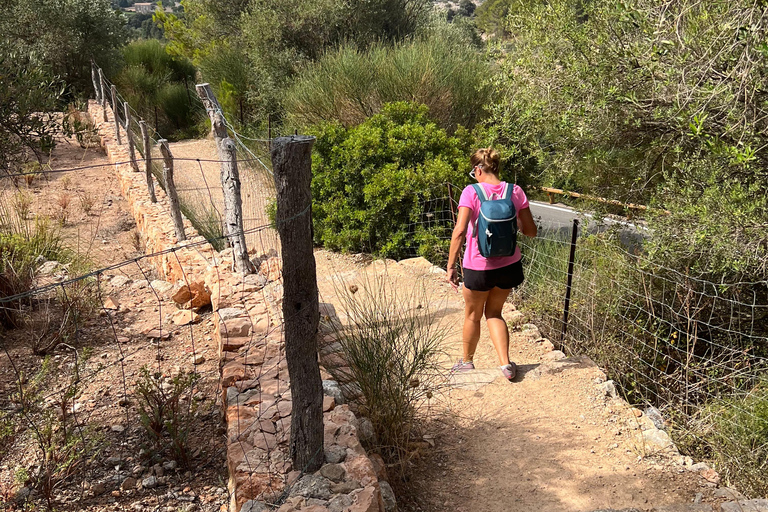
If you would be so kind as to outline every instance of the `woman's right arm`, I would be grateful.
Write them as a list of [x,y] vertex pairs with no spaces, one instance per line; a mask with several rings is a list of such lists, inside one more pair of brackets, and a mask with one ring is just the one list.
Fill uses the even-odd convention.
[[467,207],[459,207],[459,212],[455,227],[452,234],[447,267],[448,280],[455,289],[457,289],[458,283],[458,274],[456,266],[461,247],[464,243],[472,210]]
[[517,212],[519,224],[519,230],[525,235],[529,237],[536,237],[537,233],[537,227],[534,221],[531,213],[530,208],[525,208]]

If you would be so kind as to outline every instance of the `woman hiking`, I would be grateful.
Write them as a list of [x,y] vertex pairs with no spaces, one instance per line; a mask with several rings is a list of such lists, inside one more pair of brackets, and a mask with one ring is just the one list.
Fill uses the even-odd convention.
[[502,308],[511,290],[523,282],[523,274],[520,249],[516,242],[517,230],[530,237],[536,237],[537,231],[525,192],[515,184],[508,184],[499,178],[499,154],[491,148],[483,148],[474,152],[471,157],[472,170],[469,175],[477,181],[477,185],[469,185],[462,191],[456,224],[452,236],[447,267],[447,277],[454,289],[458,290],[459,278],[456,265],[462,245],[466,242],[463,264],[464,286],[462,292],[465,303],[465,315],[462,334],[463,356],[453,367],[453,373],[474,370],[473,359],[480,336],[480,323],[484,314],[492,342],[497,353],[502,374],[511,382],[516,374],[516,364],[509,359],[509,334],[506,322],[502,316]]

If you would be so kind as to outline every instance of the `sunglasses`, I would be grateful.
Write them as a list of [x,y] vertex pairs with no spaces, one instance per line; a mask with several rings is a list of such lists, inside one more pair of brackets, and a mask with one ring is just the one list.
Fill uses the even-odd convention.
[[473,168],[469,173],[469,175],[472,179],[476,179],[475,170],[475,169],[480,168],[481,171],[483,167],[478,165],[474,167]]

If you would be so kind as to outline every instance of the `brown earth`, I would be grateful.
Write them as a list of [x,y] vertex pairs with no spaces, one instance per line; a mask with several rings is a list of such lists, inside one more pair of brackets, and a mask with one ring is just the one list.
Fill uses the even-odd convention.
[[[478,369],[491,369],[499,378],[475,391],[445,387],[424,409],[428,435],[434,436],[434,444],[416,464],[411,481],[399,484],[401,509],[408,511],[587,511],[603,508],[638,508],[642,510],[677,503],[690,503],[700,491],[705,501],[712,501],[713,484],[683,467],[680,459],[649,456],[635,438],[641,429],[633,412],[621,399],[609,399],[596,386],[596,379],[606,379],[598,368],[577,366],[552,375],[535,376],[535,369],[545,361],[548,350],[519,333],[512,336],[510,354],[520,367],[520,375],[512,385],[501,377],[485,325],[475,361]],[[339,296],[351,283],[361,286],[381,275],[402,294],[422,294],[449,332],[445,340],[443,364],[447,371],[459,355],[464,302],[445,280],[444,275],[430,273],[429,264],[408,265],[377,262],[367,267],[359,256],[345,256],[318,249],[315,253],[321,302],[333,303],[344,322],[343,301]],[[262,196],[244,205],[245,217],[262,217],[260,209],[270,198]],[[208,185],[217,181],[219,166],[215,163],[202,163]],[[215,147],[211,139],[186,146],[212,155]],[[253,175],[241,172],[244,189],[270,191],[248,184]],[[249,247],[260,253],[264,246],[249,240]]]
[[[58,226],[67,246],[87,259],[89,268],[102,268],[127,260],[129,264],[99,274],[93,313],[79,323],[77,335],[50,353],[51,368],[42,385],[43,410],[58,412],[63,393],[74,389],[74,362],[78,363],[80,378],[71,411],[85,436],[94,442],[86,461],[79,461],[54,489],[54,505],[57,510],[155,510],[170,505],[177,511],[194,506],[196,510],[217,510],[227,502],[225,455],[225,436],[218,405],[218,352],[211,335],[211,311],[201,311],[202,321],[196,325],[179,327],[168,322],[168,314],[177,309],[166,292],[159,292],[147,283],[157,278],[148,260],[130,261],[143,254],[141,239],[128,212],[112,168],[100,148],[82,149],[73,139],[60,140],[47,165],[54,171],[92,165],[87,169],[41,176],[28,185],[21,180],[15,188],[9,180],[3,180],[0,199],[8,206],[15,194],[23,193],[32,198],[29,222],[37,216],[48,217]],[[11,395],[17,394],[19,382],[28,384],[42,367],[43,357],[32,354],[31,339],[35,330],[25,327],[1,333],[0,372],[0,409],[13,419],[14,433],[2,439],[0,446],[0,502],[14,510],[13,496],[24,486],[34,487],[33,480],[38,471],[41,451],[31,431],[52,424],[41,415],[24,415]],[[170,463],[167,455],[155,451],[140,423],[133,389],[143,366],[167,376],[183,371],[196,371],[200,377],[194,388],[185,393],[181,403],[195,405],[189,443],[192,450],[191,466],[162,471],[165,481],[155,488],[120,490],[120,483],[130,475],[140,481],[152,474],[154,464]],[[33,322],[42,315],[42,303],[57,301],[55,292],[36,297],[27,313]],[[66,268],[58,268],[49,275],[38,277],[38,284],[62,281],[75,276]],[[143,333],[150,328],[161,328],[169,339],[155,342]],[[85,347],[93,354],[87,359],[82,358]],[[44,509],[41,499],[32,508]],[[200,364],[193,365],[193,355]]]

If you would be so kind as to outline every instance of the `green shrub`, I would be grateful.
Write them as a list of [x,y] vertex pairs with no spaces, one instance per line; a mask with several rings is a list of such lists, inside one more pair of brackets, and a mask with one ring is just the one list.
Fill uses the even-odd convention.
[[768,379],[764,378],[756,387],[743,397],[721,400],[708,407],[700,417],[701,430],[697,433],[707,439],[711,447],[718,470],[730,485],[736,485],[741,491],[753,496],[765,496],[768,492],[768,482],[765,477],[768,470]]
[[376,44],[364,51],[349,43],[327,54],[301,74],[294,87],[289,91],[285,102],[287,111],[299,125],[335,120],[348,127],[361,123],[370,116],[378,113],[384,104],[399,101],[410,101],[428,106],[431,118],[441,127],[453,131],[459,126],[472,127],[483,119],[490,99],[489,79],[491,75],[491,68],[476,48],[468,44],[467,38],[442,27],[437,27],[420,37],[390,46],[384,43]]
[[[64,263],[75,258],[64,246],[58,230],[46,218],[38,217],[33,224],[19,217],[19,213],[0,204],[0,296],[10,296],[26,292],[31,288],[39,257]],[[7,328],[17,326],[17,315],[18,301],[6,303],[0,311],[0,325]]]
[[468,182],[468,160],[474,138],[464,129],[451,136],[429,119],[427,107],[402,102],[385,105],[380,112],[356,127],[347,129],[338,123],[328,123],[317,128],[312,181],[314,233],[316,243],[330,249],[351,252],[373,252],[387,257],[400,258],[415,254],[445,257],[451,228],[450,207],[439,202],[447,196],[446,183],[451,182],[460,186]]
[[[169,140],[178,140],[199,135],[198,125],[203,117],[202,107],[196,94],[191,88],[194,83],[196,69],[188,59],[169,55],[164,45],[156,40],[139,40],[131,43],[123,49],[125,66],[113,79],[122,98],[130,104],[140,117],[150,122],[159,133]],[[138,139],[142,139],[137,126],[133,126]]]
[[138,403],[139,417],[146,434],[155,448],[171,457],[185,467],[190,468],[191,450],[188,441],[196,409],[192,396],[195,385],[199,379],[199,374],[180,371],[175,375],[166,378],[159,372],[152,372],[144,365],[134,390]]
[[448,332],[447,326],[440,323],[437,314],[439,309],[426,295],[424,287],[417,284],[406,289],[397,287],[386,277],[365,275],[361,286],[353,293],[338,282],[337,292],[349,325],[344,327],[336,326],[338,336],[349,370],[331,369],[333,375],[342,382],[353,381],[359,385],[362,394],[356,401],[362,414],[370,419],[373,426],[374,436],[370,448],[380,453],[389,466],[402,478],[408,473],[413,441],[420,441],[419,409],[444,377],[439,364],[440,347]]

